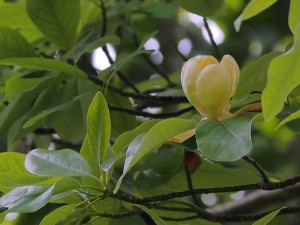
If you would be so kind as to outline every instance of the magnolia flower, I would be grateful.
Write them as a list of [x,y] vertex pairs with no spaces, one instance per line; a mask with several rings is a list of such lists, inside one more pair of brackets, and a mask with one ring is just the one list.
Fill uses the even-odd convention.
[[231,118],[229,101],[235,93],[240,74],[239,68],[233,57],[229,55],[225,55],[222,59],[220,63],[213,57],[208,55],[205,55],[200,58],[193,58],[187,61],[184,66],[181,73],[181,81],[183,89],[189,101],[198,111],[203,117],[217,119],[221,120]]

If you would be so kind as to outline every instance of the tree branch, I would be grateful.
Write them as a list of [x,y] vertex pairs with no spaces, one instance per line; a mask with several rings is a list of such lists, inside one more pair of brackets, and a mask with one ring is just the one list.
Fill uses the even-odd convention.
[[221,54],[219,49],[215,41],[212,33],[208,23],[207,20],[207,18],[205,17],[203,17],[204,26],[207,32],[212,46],[213,46],[215,53],[217,57],[217,58],[221,59]]
[[117,111],[122,112],[133,115],[146,117],[153,118],[166,118],[175,117],[181,115],[190,111],[194,109],[194,107],[192,106],[185,108],[176,112],[166,113],[159,113],[155,114],[138,110],[125,108],[113,105],[108,104],[109,109],[112,111]]
[[249,163],[254,167],[256,168],[256,169],[260,174],[264,182],[264,183],[268,183],[269,181],[269,179],[262,167],[253,159],[249,156],[244,156],[243,159]]
[[[271,190],[282,189],[287,187],[292,186],[300,182],[300,176],[295,176],[294,178],[290,178],[280,182],[259,183],[242,185],[225,187],[211,188],[194,189],[194,194],[199,194],[218,193],[233,192],[245,190],[255,190],[259,189],[264,190]],[[135,203],[140,204],[152,202],[162,201],[189,196],[191,195],[191,191],[172,192],[164,194],[154,196],[146,197],[138,197],[128,194],[122,192],[118,192],[114,195],[112,191],[108,190],[107,191],[108,196],[114,197],[127,202]]]
[[[106,12],[106,8],[103,1],[101,0],[100,1],[100,5],[102,12],[102,21],[103,25],[102,26],[101,37],[104,37],[106,33],[107,21]],[[120,71],[118,71],[116,72],[119,78],[130,87],[137,93],[141,93],[140,92],[131,81],[127,79],[125,75]],[[104,45],[102,48],[110,64],[113,64],[114,62],[114,61],[111,56],[108,50],[107,45]]]
[[295,196],[300,196],[300,184],[286,188],[281,190],[267,191],[259,190],[252,193],[244,197],[240,200],[227,203],[209,209],[210,212],[217,214],[247,214],[251,213],[256,212],[269,206],[276,204],[282,204],[286,205],[287,201],[295,199]]
[[[142,54],[143,57],[146,62],[152,67],[154,71],[164,78],[167,82],[169,87],[172,87],[177,85],[171,81],[166,73],[161,70],[158,66],[154,64],[148,56],[149,55]],[[137,48],[140,44],[138,40],[137,35],[133,32],[132,31],[132,35],[134,42]]]

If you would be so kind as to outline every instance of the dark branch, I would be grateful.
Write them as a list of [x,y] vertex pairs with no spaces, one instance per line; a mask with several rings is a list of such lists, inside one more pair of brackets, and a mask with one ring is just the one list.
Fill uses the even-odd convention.
[[207,20],[207,18],[205,17],[203,17],[204,26],[207,32],[212,46],[213,46],[215,53],[217,57],[217,58],[221,59],[221,54],[219,49],[215,41],[212,33],[208,23]]
[[178,49],[176,45],[175,44],[175,48],[177,53],[184,62],[188,61],[188,60]]
[[[101,0],[100,1],[100,5],[102,12],[102,26],[101,37],[105,36],[106,32],[107,25],[106,8],[103,1]],[[118,71],[116,72],[120,79],[129,86],[137,93],[139,93],[140,92],[131,81],[129,81],[126,77],[121,71]],[[104,45],[102,48],[110,64],[113,64],[114,62],[114,61],[110,54],[108,50],[107,45]]]
[[47,135],[56,133],[54,129],[52,128],[38,128],[34,130],[34,133],[40,135]]
[[188,165],[188,151],[185,151],[184,160],[184,165],[186,177],[187,182],[189,190],[194,202],[198,207],[200,204],[195,193],[194,192],[193,184],[191,176],[191,172]]
[[[296,176],[293,178],[287,179],[283,181],[279,182],[270,182],[261,184],[261,183],[250,184],[234,186],[226,187],[210,188],[194,189],[194,193],[197,194],[220,193],[233,192],[247,190],[255,190],[259,189],[264,190],[269,190],[282,189],[287,187],[292,186],[300,182],[300,176]],[[140,204],[152,202],[162,201],[189,196],[191,195],[191,191],[172,192],[164,194],[153,196],[140,198],[132,195],[123,193],[124,192],[119,192],[115,194],[108,190],[107,193],[110,196],[115,197],[121,200],[133,203],[137,203]]]
[[243,159],[252,165],[260,174],[262,178],[264,183],[268,183],[269,181],[269,179],[262,167],[254,160],[250,157],[248,156],[244,156]]
[[99,86],[107,88],[109,90],[119,94],[121,96],[126,97],[130,97],[134,99],[145,100],[149,100],[155,102],[173,103],[179,104],[180,103],[184,103],[188,102],[186,96],[161,96],[145,94],[136,93],[125,91],[121,89],[108,84],[104,84],[106,83],[97,77],[97,71],[93,68],[85,54],[77,61],[77,66],[84,71],[85,71],[88,76],[89,79]]
[[190,111],[193,110],[194,107],[193,106],[185,108],[176,112],[166,113],[159,113],[155,114],[138,110],[125,108],[109,104],[109,109],[112,111],[117,111],[122,112],[133,115],[146,117],[153,118],[166,118],[175,117],[181,115]]
[[[149,55],[144,54],[142,55],[145,61],[152,67],[154,71],[164,78],[168,83],[169,88],[170,87],[173,87],[177,85],[171,81],[166,73],[161,70],[158,66],[154,64],[148,56]],[[136,34],[134,33],[132,33],[132,35],[134,42],[137,48],[140,44]]]

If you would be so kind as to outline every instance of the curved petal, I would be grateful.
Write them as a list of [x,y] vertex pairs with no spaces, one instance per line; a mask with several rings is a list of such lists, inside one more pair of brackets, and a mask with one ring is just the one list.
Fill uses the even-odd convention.
[[220,63],[220,65],[221,65],[227,70],[231,77],[231,89],[230,98],[235,94],[236,88],[238,84],[239,80],[240,72],[238,64],[236,62],[233,57],[229,55],[225,55],[222,59]]
[[199,101],[196,95],[196,82],[199,75],[201,71],[201,69],[198,62],[199,59],[197,58],[192,58],[186,62],[182,70],[181,75],[181,82],[183,89],[183,90],[189,101],[199,112]]
[[224,70],[224,67],[219,64],[215,65],[209,65],[203,69],[199,76],[197,80],[196,86],[196,90],[199,101],[201,107],[205,109],[205,116],[212,118],[213,117],[215,118],[225,110],[228,109],[227,105],[230,98],[231,89],[232,81],[231,77],[227,70]]
[[206,55],[202,56],[200,59],[199,57],[197,61],[201,70],[200,72],[207,66],[211,64],[219,64],[218,60],[212,56],[208,55]]

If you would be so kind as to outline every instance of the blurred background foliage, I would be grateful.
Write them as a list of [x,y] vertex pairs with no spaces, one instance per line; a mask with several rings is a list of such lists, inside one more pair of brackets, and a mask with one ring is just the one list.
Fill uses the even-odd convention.
[[[180,83],[180,71],[185,59],[200,55],[216,55],[205,30],[202,17],[188,12],[179,7],[174,0],[105,0],[107,18],[106,35],[112,35],[108,47],[113,60],[124,58],[133,53],[142,42],[150,33],[157,32],[145,45],[145,49],[154,50],[150,57],[151,64],[141,55],[136,56],[122,67],[122,71],[131,82],[142,92],[161,88],[159,94],[182,95]],[[242,68],[250,62],[272,51],[284,51],[292,41],[292,36],[288,26],[289,0],[280,0],[267,10],[251,19],[244,21],[239,32],[234,29],[233,23],[249,1],[243,0],[225,0],[223,5],[216,14],[208,18],[209,25],[222,55],[231,54]],[[276,130],[279,120],[274,118],[271,122],[258,122],[254,123],[252,140],[254,145],[252,155],[266,170],[282,179],[300,172],[299,164],[300,158],[300,136],[284,126]],[[0,0],[0,26],[5,26],[16,29],[30,42],[40,54],[46,57],[55,57],[58,53],[54,45],[43,37],[41,33],[32,23],[25,10],[25,0]],[[103,30],[104,23],[98,1],[81,0],[80,31],[80,38],[94,40],[100,37]],[[123,132],[134,128],[145,119],[117,112],[111,112],[114,139]],[[50,205],[34,213],[19,216],[11,222],[8,217],[5,225],[13,224],[17,225],[38,224],[42,217],[56,206]],[[85,134],[86,124],[82,122],[71,128],[76,133],[71,133],[63,127],[57,126],[56,130],[61,131],[60,136],[68,140],[73,144],[80,144]],[[110,65],[101,48],[94,51],[89,51],[87,55],[100,72],[100,78],[105,76],[105,68]],[[32,142],[23,136],[13,143],[10,150],[19,151],[26,153],[32,148]],[[203,205],[214,206],[231,198],[229,194],[227,197],[212,194],[202,196]],[[4,87],[8,76],[14,73],[17,78],[21,73],[0,65],[1,98],[4,98]],[[299,224],[299,213],[291,216],[279,216],[269,224],[275,225],[286,224]],[[124,100],[109,91],[106,98],[115,105],[131,106],[132,102]],[[153,107],[147,108],[152,112],[156,110],[166,112],[183,108],[189,104],[173,105]],[[32,135],[36,145],[45,145],[51,141],[51,136],[44,136]],[[68,99],[68,93],[63,93],[63,89],[59,88],[54,100],[57,104]],[[116,86],[132,91],[133,90],[115,75],[111,82]],[[7,140],[8,132],[1,130],[1,151],[8,149]],[[149,176],[145,179],[141,173],[137,180],[138,185],[150,185],[152,181]],[[67,120],[74,107],[63,114],[56,113],[49,120],[59,117],[63,120]],[[88,83],[83,85],[82,89],[98,90],[95,85]],[[197,116],[192,112],[181,115],[183,119]],[[55,142],[57,148],[65,146],[69,143]],[[134,107],[143,107],[144,102],[136,101]],[[174,149],[172,159],[182,156]],[[171,81],[164,79],[159,73],[167,74]],[[66,81],[66,86],[78,85],[70,81]],[[86,106],[91,101],[91,97],[86,97]],[[151,168],[153,162],[148,157],[147,161]],[[78,115],[74,115],[73,121],[78,121]],[[295,198],[294,202],[300,204],[299,199]],[[33,77],[40,74],[27,74]],[[78,59],[74,53],[74,61]],[[6,105],[2,102],[1,109]],[[158,193],[159,189],[152,192]],[[84,108],[83,117],[86,112]]]

